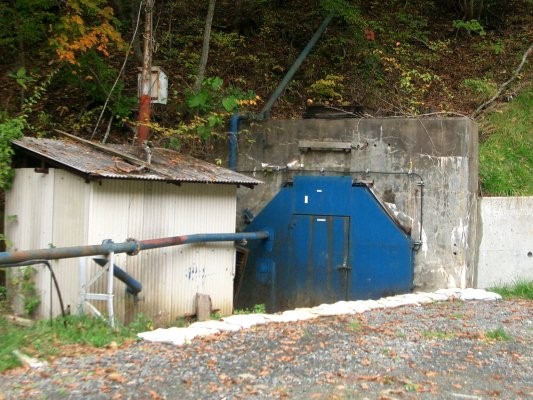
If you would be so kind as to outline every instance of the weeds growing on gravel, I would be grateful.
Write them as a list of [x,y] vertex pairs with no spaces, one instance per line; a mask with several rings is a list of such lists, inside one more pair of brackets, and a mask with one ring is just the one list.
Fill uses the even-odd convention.
[[137,319],[129,325],[113,329],[104,320],[87,316],[69,316],[64,319],[60,318],[50,321],[39,321],[29,327],[16,326],[4,317],[0,316],[0,334],[2,345],[0,349],[0,372],[19,366],[20,362],[13,353],[14,349],[33,357],[44,359],[60,354],[61,346],[74,344],[93,347],[103,347],[111,345],[121,346],[125,341],[135,338],[137,333],[151,328],[151,322],[142,315],[138,315]]
[[500,341],[508,341],[512,340],[512,336],[505,331],[504,328],[500,327],[499,328],[485,332],[485,338]]
[[493,292],[500,294],[504,299],[520,299],[533,300],[533,280],[516,280],[513,284],[497,286],[487,289]]
[[362,325],[361,325],[360,321],[353,319],[349,322],[348,326],[350,330],[355,331],[359,331],[362,329]]

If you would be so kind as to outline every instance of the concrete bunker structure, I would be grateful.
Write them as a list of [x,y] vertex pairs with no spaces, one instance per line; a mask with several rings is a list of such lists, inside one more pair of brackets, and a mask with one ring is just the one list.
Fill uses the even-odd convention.
[[[269,215],[277,215],[286,226],[294,223],[294,216],[298,211],[287,214],[283,209],[298,210],[293,200],[278,201],[285,186],[300,183],[328,177],[352,182],[363,187],[371,188],[378,205],[387,214],[394,214],[396,220],[409,235],[414,247],[414,267],[411,284],[394,290],[394,274],[387,278],[392,288],[373,292],[371,288],[359,289],[348,297],[362,298],[408,291],[412,288],[419,290],[433,290],[439,288],[472,287],[474,283],[477,252],[476,238],[478,173],[477,162],[477,125],[468,118],[356,118],[342,119],[271,120],[259,122],[242,122],[238,139],[237,171],[265,182],[251,191],[238,191],[238,226],[244,230],[258,227],[263,210],[270,207]],[[240,293],[259,292],[258,279],[266,269],[264,250],[257,256],[250,247],[249,262],[244,271]],[[243,306],[258,302],[283,303],[295,286],[288,276],[276,284],[279,291],[250,301],[237,296],[237,304]],[[325,209],[317,210],[316,216],[338,216],[352,213],[349,203],[340,196]],[[294,244],[287,240],[286,246],[304,246],[311,234],[308,232]],[[388,268],[376,255],[374,265],[368,268]],[[394,241],[392,237],[383,237],[382,249]],[[370,237],[376,233],[368,225],[365,230]],[[272,211],[271,201],[279,205],[279,211]],[[312,305],[307,303],[289,302],[291,306]],[[328,256],[335,258],[335,245],[333,247]],[[287,253],[280,258],[287,259]]]

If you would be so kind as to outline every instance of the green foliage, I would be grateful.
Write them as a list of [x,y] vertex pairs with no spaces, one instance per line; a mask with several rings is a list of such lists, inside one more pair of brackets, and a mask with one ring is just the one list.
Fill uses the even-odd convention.
[[499,328],[485,332],[485,337],[488,339],[499,341],[508,341],[512,340],[512,336],[508,333],[507,333],[503,327],[499,327]]
[[474,45],[474,48],[478,51],[482,52],[487,51],[495,55],[500,55],[504,53],[505,49],[505,44],[502,40],[498,40],[494,42],[485,41],[478,44]]
[[338,75],[327,75],[326,77],[315,82],[310,86],[308,91],[311,96],[317,101],[342,103],[342,94],[341,94],[344,89],[344,87],[342,83],[344,78]]
[[466,31],[470,35],[473,33],[482,36],[486,35],[484,28],[477,19],[473,19],[468,21],[458,20],[454,20],[451,25],[458,31]]
[[245,38],[236,32],[224,32],[216,30],[211,31],[211,43],[215,46],[217,46],[226,51],[234,51],[238,49],[238,47],[244,44]]
[[[9,312],[10,306],[8,299],[8,292],[6,287],[0,285],[0,315],[2,315]],[[0,270],[0,273],[5,273],[5,270]]]
[[4,121],[0,121],[0,188],[7,190],[11,185],[13,177],[13,171],[11,167],[11,162],[14,152],[11,145],[11,140],[22,137],[23,135],[23,130],[26,125],[25,119],[22,117],[18,117],[14,118],[8,118]]
[[234,310],[234,314],[236,315],[255,314],[265,314],[266,312],[266,305],[264,304],[256,304],[251,308]]
[[[29,128],[34,128],[27,122],[35,107],[41,100],[45,94],[51,81],[58,70],[53,70],[32,89],[32,94],[25,99],[20,114],[15,117],[11,117],[6,113],[0,113],[0,188],[5,190],[9,189],[12,182],[13,174],[11,163],[14,152],[11,145],[12,140],[22,137],[24,129]],[[28,84],[38,81],[31,76],[28,76],[25,69],[21,68],[14,74],[14,77],[20,85],[27,89]],[[34,129],[33,130],[38,133],[38,130]]]
[[9,2],[0,2],[0,9],[0,48],[7,52],[2,55],[7,56],[10,52],[13,57],[17,53],[23,52],[34,53],[38,48],[37,44],[46,43],[48,30],[51,25],[57,22],[58,18],[56,11],[57,4],[57,0],[18,0]]
[[40,297],[35,285],[35,276],[37,272],[35,268],[30,266],[20,267],[20,270],[13,274],[11,283],[15,291],[15,295],[21,298],[25,314],[30,317],[32,316],[39,306],[41,302]]
[[152,322],[142,314],[138,314],[133,322],[128,326],[119,326],[113,330],[103,319],[86,316],[68,316],[64,319],[60,317],[50,321],[40,321],[29,327],[16,326],[0,315],[0,337],[2,337],[2,346],[0,346],[0,372],[19,366],[19,362],[13,354],[13,350],[19,350],[33,357],[45,359],[60,353],[63,345],[75,344],[92,347],[120,346],[134,338],[138,332],[153,329]]
[[400,89],[406,96],[405,98],[409,111],[417,113],[424,104],[423,100],[424,96],[428,91],[433,83],[440,82],[440,78],[438,75],[427,72],[421,72],[416,69],[408,69],[400,68],[400,76],[399,83]]
[[402,11],[396,15],[396,20],[403,25],[403,29],[399,30],[395,32],[395,36],[399,42],[404,42],[408,41],[413,37],[421,40],[428,41],[428,22],[427,17],[420,15],[415,15],[411,13]]
[[487,290],[500,294],[504,299],[520,299],[533,300],[533,280],[520,279],[511,284],[492,287]]
[[361,322],[355,319],[351,319],[348,324],[348,326],[350,330],[358,332],[362,330],[362,326]]
[[464,80],[461,84],[462,87],[466,89],[467,93],[472,96],[476,102],[481,103],[489,99],[494,96],[497,92],[497,85],[493,82],[489,80],[485,79],[473,78],[469,78]]
[[[103,57],[94,50],[90,50],[76,58],[79,65],[62,70],[62,78],[66,79],[73,87],[78,88],[79,92],[84,94],[89,102],[100,103],[104,103],[110,92],[116,79],[118,72],[115,68],[105,61]],[[125,94],[125,85],[123,80],[119,80],[114,88],[108,103],[108,107],[112,114],[119,119],[125,118],[131,115],[132,111],[136,107],[137,100],[136,96],[129,96]],[[89,122],[92,125],[94,121]]]
[[362,26],[363,24],[362,18],[360,14],[359,9],[349,2],[345,0],[320,0],[321,7],[329,13],[333,13],[342,18],[347,24],[354,26]]
[[490,132],[490,136],[479,145],[479,170],[483,193],[499,196],[533,195],[533,143],[533,136],[530,131],[533,124],[533,88],[529,88],[519,95],[502,110],[490,114],[482,126],[482,135],[486,132]]
[[184,130],[195,130],[198,136],[205,140],[209,138],[217,128],[223,126],[228,116],[237,109],[241,102],[247,100],[251,100],[255,98],[255,93],[250,91],[245,93],[236,88],[223,88],[223,80],[219,77],[210,77],[203,80],[201,89],[196,93],[191,94],[186,101],[191,113],[195,118],[188,126],[184,125]]
[[449,332],[443,331],[425,331],[421,333],[423,337],[429,339],[438,340],[436,339],[447,340],[454,338],[454,334]]
[[28,84],[35,81],[35,80],[31,75],[27,75],[26,70],[24,67],[20,67],[16,72],[12,72],[8,74],[9,77],[15,79],[18,85],[19,85],[25,89],[28,89]]

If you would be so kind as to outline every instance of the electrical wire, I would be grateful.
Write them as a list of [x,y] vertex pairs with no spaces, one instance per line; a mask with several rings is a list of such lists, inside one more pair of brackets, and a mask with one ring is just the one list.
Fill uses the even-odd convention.
[[[24,262],[2,265],[2,267],[21,267],[30,265],[43,264],[47,266],[50,272],[52,281],[53,281],[56,289],[63,319],[64,326],[66,327],[67,323],[65,317],[66,317],[63,300],[57,279],[49,261],[42,259],[37,259],[35,260],[29,260]],[[50,307],[52,307],[52,303],[50,303]]]
[[112,93],[116,86],[119,80],[122,75],[124,70],[136,36],[138,31],[139,26],[142,7],[144,0],[140,0],[139,7],[136,24],[131,41],[130,41],[129,45],[124,61],[115,81],[109,92],[105,102],[94,129],[90,138],[92,140],[95,135],[104,113],[106,109]]

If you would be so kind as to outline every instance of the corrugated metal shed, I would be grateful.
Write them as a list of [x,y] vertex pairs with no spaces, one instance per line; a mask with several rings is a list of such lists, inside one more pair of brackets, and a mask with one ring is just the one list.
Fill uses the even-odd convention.
[[[163,149],[152,149],[151,163],[147,163],[142,149],[124,145],[102,145],[73,139],[63,140],[24,138],[16,141],[15,178],[12,188],[6,192],[6,233],[17,249],[28,249],[96,244],[108,239],[121,242],[128,238],[147,239],[202,233],[235,232],[237,185],[252,186],[260,182],[254,179],[194,158]],[[157,249],[140,253],[136,256],[116,255],[115,263],[143,284],[142,301],[135,303],[135,312],[142,312],[162,324],[172,323],[177,317],[195,313],[195,293],[210,294],[214,308],[225,314],[231,313],[233,305],[233,280],[235,272],[235,246],[233,241],[207,244],[201,243]],[[65,303],[76,310],[80,300],[82,282],[90,282],[101,268],[89,258],[57,260],[53,263]],[[37,313],[41,318],[59,314],[59,304],[47,270],[36,267],[35,285],[42,301]],[[113,284],[115,315],[120,319],[130,318],[129,299],[123,283],[116,279]],[[107,282],[100,277],[88,290],[97,293],[106,293]],[[96,306],[105,313],[105,304],[96,301]]]
[[88,179],[119,179],[152,180],[178,183],[183,182],[225,184],[237,184],[251,187],[262,182],[255,179],[195,158],[166,149],[158,148],[151,148],[150,164],[146,162],[147,155],[141,147],[127,145],[111,145],[91,144],[70,140],[60,140],[26,137],[21,139],[12,141],[15,147],[36,157],[48,164],[67,169]]

